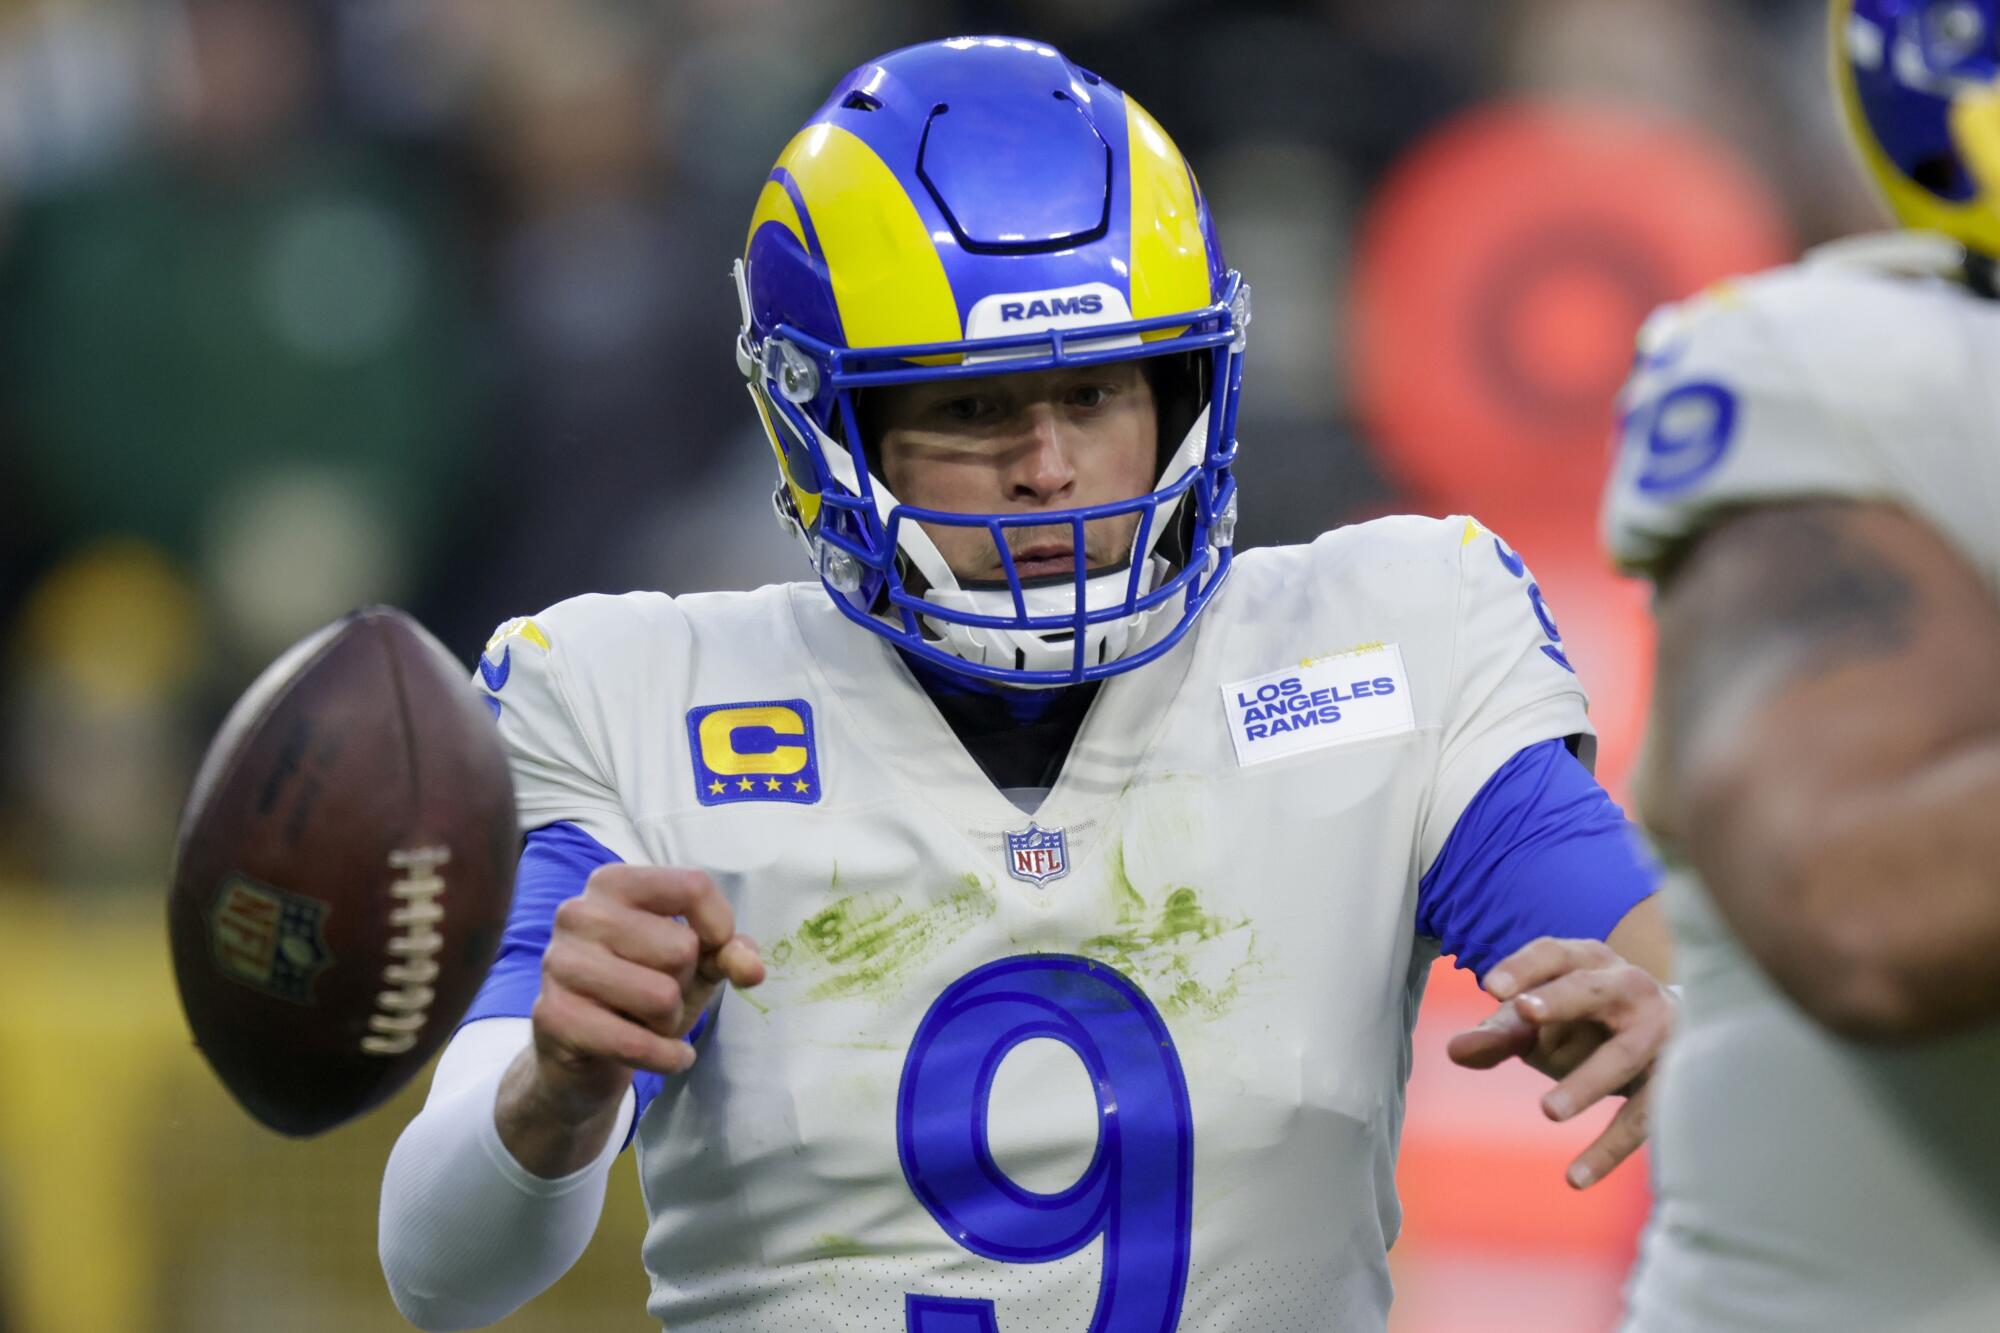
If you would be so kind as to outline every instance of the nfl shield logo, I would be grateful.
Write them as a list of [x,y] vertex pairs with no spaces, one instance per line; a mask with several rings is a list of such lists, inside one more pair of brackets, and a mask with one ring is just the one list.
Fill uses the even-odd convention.
[[1040,885],[1066,874],[1068,870],[1066,836],[1062,829],[1042,830],[1032,822],[1025,832],[1005,834],[1010,874],[1016,879]]
[[312,1005],[314,982],[334,961],[323,931],[330,908],[322,901],[288,892],[235,874],[225,881],[209,914],[214,959],[223,976],[293,1004]]

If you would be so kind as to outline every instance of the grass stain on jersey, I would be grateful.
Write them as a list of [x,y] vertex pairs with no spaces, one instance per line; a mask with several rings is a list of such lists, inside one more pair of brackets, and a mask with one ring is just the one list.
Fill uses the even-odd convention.
[[1116,918],[1121,925],[1130,927],[1142,924],[1146,910],[1146,902],[1133,885],[1126,870],[1123,842],[1113,845],[1106,856],[1106,870]]
[[774,970],[793,973],[793,980],[809,984],[802,997],[808,1000],[840,999],[860,995],[887,996],[899,989],[908,973],[943,945],[992,915],[997,905],[993,893],[976,875],[962,877],[958,890],[935,902],[913,905],[891,892],[859,893],[840,897],[801,923],[792,934],[774,943],[767,957]]
[[1203,909],[1197,889],[1183,885],[1170,887],[1157,909],[1150,905],[1124,873],[1122,851],[1111,862],[1110,888],[1113,911],[1121,929],[1085,939],[1077,949],[1081,955],[1114,967],[1137,983],[1165,1015],[1219,1018],[1240,999],[1242,984],[1263,965],[1248,917],[1231,921]]
[[813,1259],[822,1260],[867,1256],[879,1252],[879,1247],[871,1248],[854,1237],[835,1233],[826,1233],[813,1236]]
[[1196,890],[1183,886],[1171,890],[1158,918],[1158,937],[1164,939],[1191,937],[1197,941],[1215,938],[1229,928],[1221,918],[1202,912]]

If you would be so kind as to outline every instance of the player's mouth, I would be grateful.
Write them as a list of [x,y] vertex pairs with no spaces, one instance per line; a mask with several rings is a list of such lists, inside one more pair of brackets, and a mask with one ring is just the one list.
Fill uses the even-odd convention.
[[[1011,554],[1016,575],[1023,580],[1042,578],[1073,573],[1074,569],[1073,548],[1069,543],[1036,543]],[[1004,578],[1004,569],[996,569],[996,574]]]

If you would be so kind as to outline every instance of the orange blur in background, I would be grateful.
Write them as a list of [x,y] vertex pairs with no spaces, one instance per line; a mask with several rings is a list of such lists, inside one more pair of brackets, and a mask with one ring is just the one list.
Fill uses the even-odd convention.
[[[1361,223],[1349,316],[1355,401],[1369,440],[1419,510],[1475,513],[1521,552],[1560,618],[1564,648],[1591,692],[1599,777],[1622,803],[1644,725],[1653,639],[1642,587],[1614,576],[1593,537],[1607,449],[1618,447],[1614,398],[1630,364],[1634,335],[1649,311],[1726,277],[1784,263],[1793,248],[1778,198],[1729,147],[1686,124],[1655,114],[1578,101],[1490,104],[1445,125],[1411,151],[1379,187]],[[1481,1074],[1456,1068],[1442,1057],[1443,1040],[1493,1007],[1466,973],[1438,966],[1420,1015],[1399,1182],[1409,1224],[1396,1254],[1403,1329],[1608,1328],[1649,1202],[1639,1159],[1579,1195],[1562,1181],[1569,1157],[1609,1120],[1610,1108],[1596,1110],[1585,1129],[1539,1123],[1533,1109],[1546,1081],[1518,1064]]]

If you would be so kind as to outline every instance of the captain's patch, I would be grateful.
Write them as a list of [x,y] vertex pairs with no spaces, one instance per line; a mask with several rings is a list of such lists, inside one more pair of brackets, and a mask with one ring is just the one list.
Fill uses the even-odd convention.
[[756,801],[810,804],[820,801],[822,790],[810,704],[804,699],[698,706],[687,713],[695,793],[704,806]]

